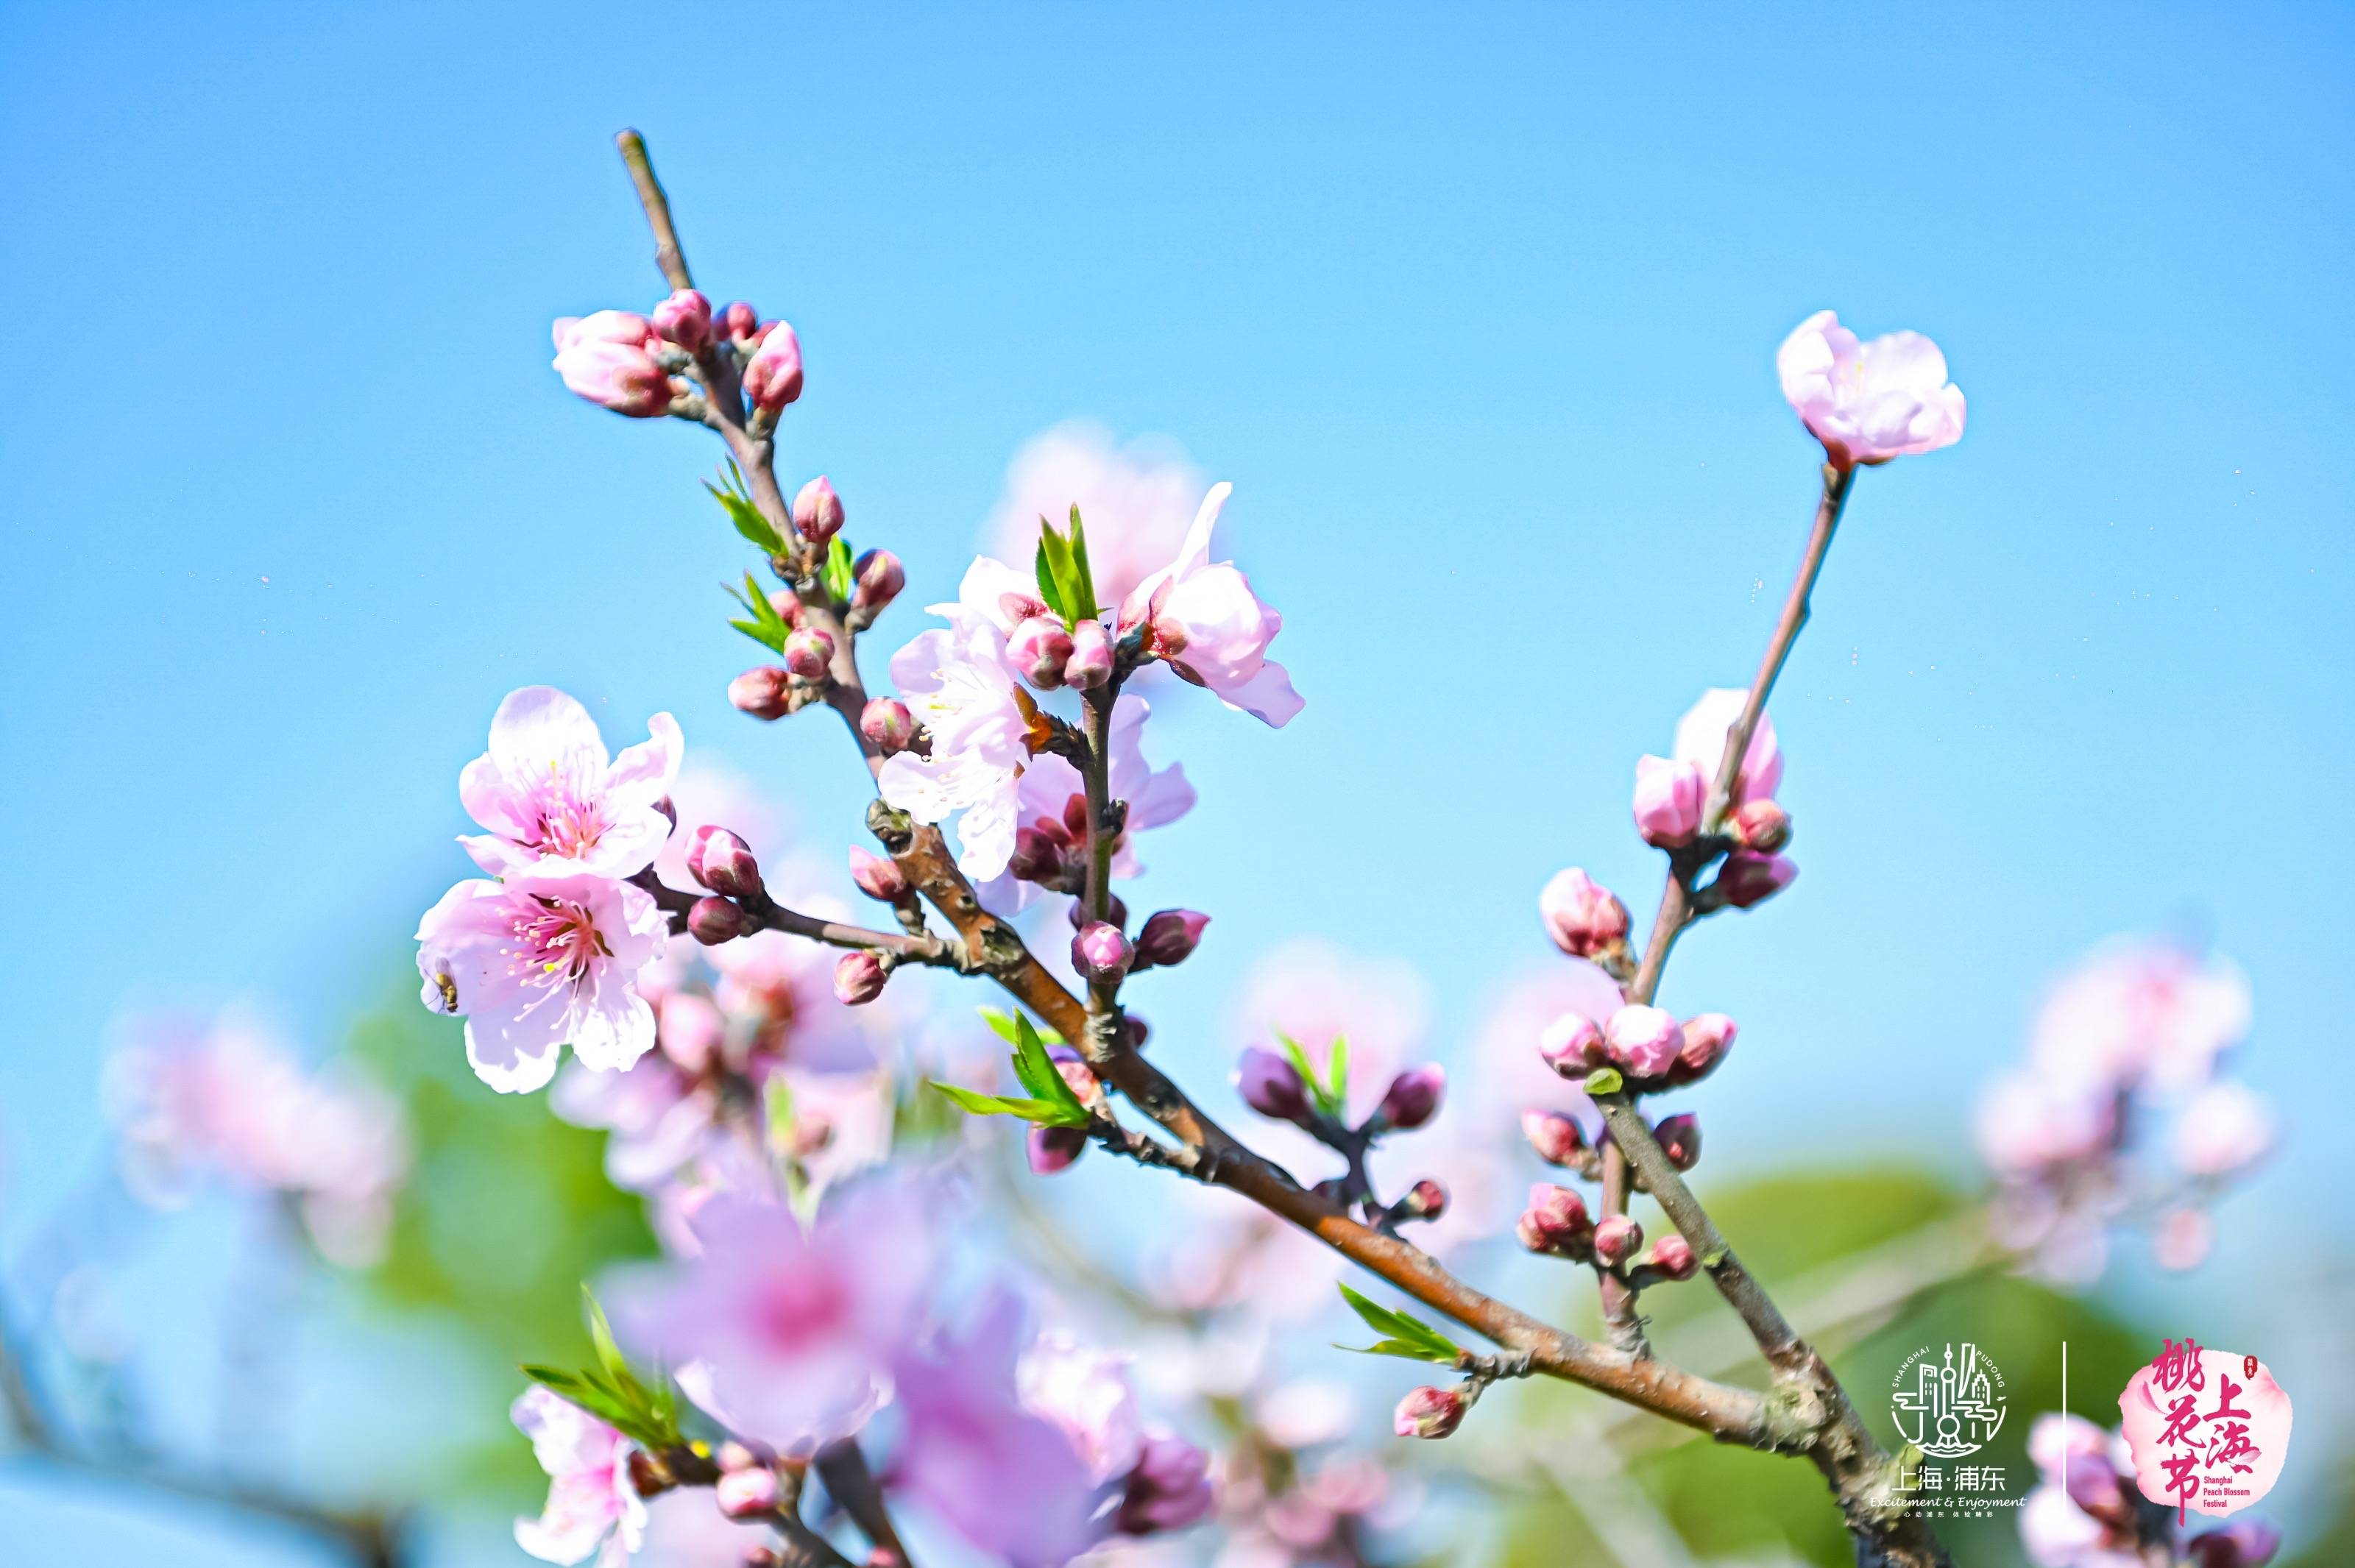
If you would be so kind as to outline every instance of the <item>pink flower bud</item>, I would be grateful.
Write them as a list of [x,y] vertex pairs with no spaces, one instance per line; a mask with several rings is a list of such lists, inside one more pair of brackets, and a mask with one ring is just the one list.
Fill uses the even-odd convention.
[[697,290],[677,290],[653,309],[652,325],[664,338],[690,354],[699,351],[710,338],[713,315],[708,298]]
[[1565,1013],[1556,1019],[1539,1038],[1539,1054],[1551,1069],[1564,1078],[1579,1079],[1605,1063],[1608,1058],[1603,1033],[1593,1020],[1579,1013]]
[[803,628],[793,632],[786,637],[783,648],[785,665],[792,674],[812,681],[824,679],[828,674],[835,649],[834,640],[826,632],[814,628]]
[[1636,768],[1633,813],[1639,833],[1646,842],[1658,848],[1674,848],[1689,843],[1700,830],[1708,783],[1698,764],[1650,755],[1640,757]]
[[1290,1060],[1255,1045],[1241,1054],[1234,1080],[1241,1097],[1251,1109],[1272,1119],[1305,1123],[1311,1115],[1308,1095],[1301,1075]]
[[1690,1278],[1698,1270],[1698,1262],[1689,1242],[1680,1234],[1669,1233],[1655,1243],[1648,1259],[1649,1265],[1668,1279],[1679,1281]]
[[743,839],[723,828],[708,825],[696,828],[690,838],[686,865],[692,878],[714,892],[732,898],[756,897],[763,891],[758,862]]
[[1605,1264],[1615,1266],[1633,1257],[1641,1247],[1644,1237],[1641,1225],[1629,1215],[1609,1215],[1598,1221],[1594,1229],[1593,1246],[1596,1257]]
[[648,350],[658,339],[650,322],[632,313],[602,310],[583,318],[559,318],[553,334],[557,353],[552,365],[573,394],[619,413],[642,419],[666,414],[673,393],[668,375]]
[[1028,1130],[1026,1145],[1026,1156],[1029,1168],[1037,1176],[1051,1176],[1067,1169],[1085,1153],[1088,1142],[1085,1129],[1076,1127],[1032,1125]]
[[854,562],[854,588],[852,607],[879,613],[891,603],[903,589],[905,581],[904,571],[899,558],[888,549],[877,549],[864,552]]
[[730,682],[728,690],[729,701],[738,709],[763,720],[775,720],[787,713],[788,671],[776,666],[762,666],[746,671]]
[[1136,946],[1136,967],[1167,966],[1181,963],[1196,950],[1209,917],[1197,912],[1183,909],[1160,911],[1148,918],[1141,928]]
[[1681,1113],[1663,1119],[1653,1127],[1654,1136],[1671,1164],[1680,1171],[1691,1169],[1697,1163],[1701,1146],[1700,1127],[1696,1117],[1690,1113]]
[[911,898],[911,889],[905,873],[891,858],[875,854],[853,845],[848,851],[849,864],[854,881],[863,892],[879,901],[896,904]]
[[1091,980],[1116,979],[1127,971],[1135,955],[1133,947],[1119,927],[1106,922],[1092,922],[1079,929],[1071,944],[1071,958],[1075,970]]
[[911,711],[903,701],[890,698],[879,698],[870,700],[862,710],[859,728],[863,735],[889,755],[907,749],[914,738],[915,725]]
[[1610,1060],[1635,1076],[1650,1077],[1665,1072],[1676,1060],[1684,1040],[1676,1019],[1665,1010],[1649,1006],[1636,1005],[1623,1008],[1614,1014],[1605,1029],[1605,1041]]
[[1581,1258],[1591,1251],[1593,1229],[1582,1197],[1570,1189],[1549,1183],[1538,1183],[1531,1187],[1528,1206],[1517,1222],[1516,1235],[1529,1251]]
[[873,1001],[881,994],[889,976],[889,971],[879,957],[871,952],[862,949],[845,954],[837,962],[833,976],[834,991],[839,1000],[847,1006],[858,1006]]
[[1772,855],[1786,847],[1791,837],[1791,820],[1788,814],[1773,799],[1761,798],[1747,801],[1735,811],[1731,819],[1732,835],[1744,848],[1762,854]]
[[766,596],[772,608],[789,627],[797,627],[803,624],[805,612],[797,595],[790,589],[780,588],[770,592]]
[[1571,1165],[1584,1147],[1584,1134],[1576,1120],[1562,1113],[1534,1109],[1523,1113],[1521,1125],[1527,1139],[1541,1159],[1557,1167]]
[[1082,620],[1071,628],[1072,652],[1065,662],[1062,674],[1064,683],[1076,689],[1090,689],[1102,685],[1112,677],[1114,662],[1109,635],[1101,621]]
[[696,941],[705,945],[718,945],[740,937],[751,929],[751,919],[740,906],[727,898],[714,896],[700,899],[688,909],[687,929]]
[[2190,1541],[2188,1548],[2194,1568],[2262,1568],[2272,1562],[2280,1548],[2280,1532],[2273,1526],[2253,1520],[2239,1520],[2220,1530],[2203,1533]]
[[826,476],[820,475],[804,485],[793,502],[792,516],[795,529],[804,539],[819,545],[826,544],[844,526],[846,509]]
[[715,1494],[720,1511],[730,1520],[748,1520],[773,1512],[778,1498],[778,1481],[774,1470],[765,1466],[723,1472],[715,1484]]
[[1399,1073],[1389,1086],[1376,1114],[1391,1126],[1403,1131],[1423,1126],[1437,1111],[1443,1095],[1445,1077],[1444,1068],[1433,1062]]
[[1204,1451],[1180,1437],[1166,1435],[1149,1435],[1145,1438],[1136,1465],[1126,1479],[1113,1525],[1121,1535],[1142,1537],[1181,1529],[1199,1521],[1215,1507],[1218,1494],[1209,1475],[1210,1460]]
[[1444,1214],[1448,1202],[1448,1195],[1444,1186],[1433,1179],[1425,1178],[1414,1182],[1399,1204],[1399,1211],[1403,1216],[1434,1221]]
[[1763,856],[1739,850],[1727,857],[1712,883],[1728,905],[1744,911],[1782,891],[1795,880],[1798,872],[1795,863],[1781,856]]
[[1059,617],[1042,614],[1025,621],[1015,627],[1007,639],[1007,656],[1017,671],[1033,687],[1042,691],[1055,689],[1064,683],[1063,668],[1073,650],[1072,637]]
[[1396,1435],[1426,1439],[1443,1439],[1458,1430],[1468,1406],[1461,1392],[1425,1386],[1414,1389],[1402,1398],[1395,1409],[1393,1427]]
[[1540,912],[1553,941],[1567,955],[1591,958],[1624,939],[1630,926],[1627,910],[1609,891],[1597,884],[1582,869],[1571,868],[1555,874],[1541,890]]
[[1681,1069],[1695,1079],[1712,1072],[1730,1051],[1738,1032],[1734,1020],[1721,1013],[1704,1013],[1685,1020],[1681,1029],[1682,1042],[1678,1054]]
[[748,302],[732,302],[716,318],[723,336],[730,339],[751,338],[758,329],[759,320],[756,310]]
[[758,409],[773,413],[797,400],[804,389],[804,369],[801,347],[792,326],[779,321],[771,325],[744,367],[742,379],[743,391]]

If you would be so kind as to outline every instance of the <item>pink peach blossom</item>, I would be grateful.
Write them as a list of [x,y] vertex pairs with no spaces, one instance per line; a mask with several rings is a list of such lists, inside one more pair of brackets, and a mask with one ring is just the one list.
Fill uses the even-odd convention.
[[667,926],[652,896],[633,885],[582,872],[518,871],[504,881],[460,881],[422,917],[417,934],[423,1000],[434,1011],[465,1016],[468,1058],[478,1076],[502,1093],[537,1090],[552,1079],[563,1045],[591,1068],[616,1069],[630,1065],[655,1044],[655,1014],[637,988],[636,975],[662,949]]
[[527,687],[509,693],[493,718],[488,750],[460,773],[460,796],[469,815],[488,832],[459,839],[483,871],[500,878],[524,870],[579,870],[613,878],[628,877],[653,862],[671,832],[671,821],[659,808],[678,776],[683,745],[677,722],[666,712],[648,720],[651,739],[610,758],[593,719],[578,700],[551,687]]
[[1646,754],[1637,760],[1632,816],[1645,842],[1657,848],[1672,848],[1689,843],[1700,829],[1709,784],[1700,764]]
[[1945,358],[1929,337],[1906,330],[1861,342],[1828,310],[1816,313],[1796,328],[1777,352],[1777,368],[1785,396],[1836,465],[1878,464],[1899,455],[1926,453],[1954,444],[1963,433],[1966,413],[1965,395],[1948,380]]
[[1142,625],[1146,647],[1184,679],[1211,690],[1221,701],[1280,729],[1304,707],[1284,667],[1266,658],[1266,650],[1282,628],[1282,616],[1255,597],[1245,576],[1230,562],[1209,562],[1209,538],[1232,485],[1222,482],[1209,489],[1173,562],[1142,580],[1121,603],[1117,624],[1123,633]]
[[878,782],[884,800],[922,822],[935,825],[957,816],[958,867],[976,882],[998,877],[1011,859],[1020,815],[1019,780],[1031,760],[1028,739],[1030,724],[1015,671],[1007,659],[1003,635],[989,619],[965,614],[959,605],[935,605],[932,613],[950,615],[951,627],[921,633],[891,657],[890,671],[902,698],[932,736],[929,755],[904,750],[886,759]]
[[551,1480],[547,1500],[540,1517],[517,1519],[513,1529],[517,1543],[532,1557],[552,1563],[576,1565],[594,1556],[600,1568],[623,1568],[645,1538],[646,1509],[629,1475],[630,1443],[618,1431],[537,1384],[517,1398],[510,1411],[514,1424],[532,1441],[536,1459]]

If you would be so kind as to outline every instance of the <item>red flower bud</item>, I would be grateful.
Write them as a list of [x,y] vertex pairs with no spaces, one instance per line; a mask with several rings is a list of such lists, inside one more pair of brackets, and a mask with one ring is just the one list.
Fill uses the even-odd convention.
[[1183,909],[1160,911],[1148,918],[1141,928],[1136,945],[1136,967],[1167,966],[1181,963],[1196,950],[1209,916]]
[[1035,1175],[1051,1176],[1068,1168],[1086,1151],[1088,1141],[1085,1129],[1076,1127],[1032,1125],[1028,1130],[1026,1146],[1026,1155],[1029,1168]]
[[1072,637],[1059,617],[1039,614],[1018,624],[1009,635],[1007,651],[1009,661],[1027,682],[1040,691],[1056,689],[1064,683],[1063,668],[1073,649]]
[[1438,1064],[1428,1064],[1398,1074],[1390,1084],[1376,1114],[1393,1127],[1402,1130],[1412,1130],[1427,1123],[1439,1108],[1444,1086],[1444,1069]]
[[1448,1195],[1444,1186],[1435,1179],[1427,1178],[1415,1181],[1398,1205],[1400,1214],[1404,1217],[1434,1221],[1444,1215],[1448,1203]]
[[879,901],[897,904],[912,897],[911,887],[904,872],[893,859],[854,846],[849,848],[849,864],[854,881],[863,892]]
[[1101,621],[1086,620],[1079,622],[1071,630],[1071,651],[1061,670],[1064,683],[1076,689],[1090,689],[1102,685],[1112,677],[1114,662],[1109,636]]
[[1595,1226],[1593,1243],[1596,1257],[1604,1264],[1615,1266],[1632,1257],[1640,1248],[1644,1238],[1641,1225],[1631,1217],[1625,1215],[1611,1215],[1601,1220]]
[[1685,1020],[1681,1028],[1682,1040],[1678,1058],[1683,1072],[1697,1079],[1713,1070],[1730,1051],[1738,1032],[1734,1020],[1721,1013],[1704,1013]]
[[1529,1204],[1516,1224],[1516,1234],[1527,1250],[1580,1259],[1592,1254],[1593,1228],[1581,1196],[1572,1189],[1550,1183],[1538,1183],[1531,1187]]
[[1792,833],[1791,820],[1787,813],[1771,799],[1761,798],[1744,802],[1733,814],[1730,824],[1733,837],[1746,849],[1764,855],[1773,855],[1787,846]]
[[1564,1013],[1540,1036],[1539,1051],[1541,1059],[1561,1077],[1582,1080],[1588,1072],[1607,1063],[1608,1058],[1603,1032],[1594,1020],[1578,1013]]
[[751,929],[751,922],[741,906],[728,899],[715,896],[700,899],[688,909],[687,929],[696,941],[706,945],[717,945],[741,936]]
[[1459,1428],[1468,1406],[1461,1392],[1424,1385],[1410,1392],[1400,1403],[1394,1412],[1394,1432],[1399,1435],[1427,1439],[1445,1438]]
[[821,475],[806,483],[797,495],[792,507],[792,517],[796,530],[805,539],[824,546],[841,529],[845,521],[845,508],[826,476]]
[[872,1001],[881,995],[889,976],[889,970],[875,954],[862,949],[845,954],[837,962],[833,976],[835,995],[847,1006],[859,1006]]
[[776,666],[761,666],[748,670],[731,681],[728,688],[728,699],[738,709],[763,720],[775,720],[788,713],[788,671]]
[[1106,922],[1092,922],[1082,928],[1075,935],[1071,946],[1072,964],[1081,975],[1093,980],[1115,979],[1128,970],[1134,955],[1133,948],[1120,928]]
[[1648,1259],[1649,1265],[1668,1279],[1679,1281],[1690,1278],[1698,1270],[1698,1261],[1689,1244],[1682,1235],[1670,1232],[1655,1243]]
[[1726,858],[1711,885],[1729,906],[1745,911],[1786,888],[1797,876],[1796,865],[1780,855],[1761,855],[1738,850]]
[[1273,1119],[1304,1123],[1311,1116],[1307,1091],[1300,1073],[1289,1060],[1259,1047],[1249,1047],[1242,1052],[1233,1079],[1241,1098],[1252,1110]]
[[877,549],[862,553],[854,563],[854,590],[851,607],[879,613],[891,603],[903,589],[905,581],[904,571],[898,557],[887,549]]
[[709,339],[713,318],[709,300],[697,290],[677,290],[652,310],[651,318],[655,328],[666,339],[690,354],[698,352]]
[[834,640],[826,632],[815,628],[802,628],[792,632],[784,640],[783,654],[786,667],[794,675],[810,681],[823,680],[828,674],[835,649]]
[[1590,958],[1625,938],[1631,923],[1625,905],[1606,889],[1594,882],[1582,869],[1572,868],[1556,874],[1540,892],[1540,912],[1551,939],[1568,955]]
[[915,723],[911,712],[905,703],[891,698],[879,698],[870,700],[862,710],[859,726],[862,734],[889,755],[907,749],[915,736]]
[[1665,1117],[1652,1130],[1669,1161],[1679,1171],[1689,1170],[1697,1164],[1701,1146],[1700,1130],[1696,1117],[1689,1112]]
[[1554,1167],[1572,1164],[1586,1144],[1582,1130],[1574,1119],[1563,1113],[1533,1109],[1524,1113],[1521,1123],[1525,1136],[1540,1158]]

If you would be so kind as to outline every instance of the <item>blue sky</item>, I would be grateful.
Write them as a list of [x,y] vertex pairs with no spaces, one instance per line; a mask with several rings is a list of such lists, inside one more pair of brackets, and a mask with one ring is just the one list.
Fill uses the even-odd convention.
[[2349,462],[2355,19],[2337,6],[1576,7],[815,7],[17,5],[0,11],[0,277],[20,306],[18,393],[0,432],[5,816],[27,831],[12,863],[15,1042],[0,1056],[1,1243],[93,1153],[99,1040],[126,998],[262,997],[323,1044],[404,959],[416,912],[462,871],[453,778],[506,688],[548,680],[581,694],[620,738],[657,708],[773,783],[821,847],[854,835],[862,779],[816,720],[760,731],[722,697],[746,656],[713,586],[741,556],[695,485],[715,455],[695,431],[627,426],[567,397],[547,368],[549,317],[656,298],[647,245],[609,139],[625,123],[647,132],[701,280],[795,321],[811,367],[783,466],[832,474],[859,538],[907,558],[911,588],[877,640],[894,646],[954,584],[1019,442],[1070,415],[1173,436],[1238,492],[1227,515],[1309,708],[1280,735],[1200,700],[1166,703],[1159,752],[1185,758],[1202,805],[1156,846],[1156,899],[1213,912],[1192,995],[1155,1009],[1176,1063],[1210,1080],[1227,985],[1270,942],[1309,932],[1424,964],[1453,1029],[1544,949],[1531,910],[1548,872],[1581,861],[1646,912],[1657,869],[1625,825],[1630,769],[1702,687],[1746,677],[1797,550],[1814,486],[1812,450],[1774,391],[1773,348],[1809,310],[1934,335],[1972,402],[1961,446],[1865,475],[1776,711],[1804,878],[1784,901],[1689,939],[1664,999],[1742,1019],[1747,1072],[1710,1100],[1713,1147],[1775,1164],[1795,1126],[1966,1167],[1966,1115],[2044,975],[2114,930],[2194,930],[2245,964],[2259,998],[2248,1076],[2304,1111],[2305,1132],[2225,1243],[2227,1265],[2275,1237],[2299,1183],[2344,1191],[2355,1160],[2321,1116],[2355,1089],[2336,821],[2350,782]]

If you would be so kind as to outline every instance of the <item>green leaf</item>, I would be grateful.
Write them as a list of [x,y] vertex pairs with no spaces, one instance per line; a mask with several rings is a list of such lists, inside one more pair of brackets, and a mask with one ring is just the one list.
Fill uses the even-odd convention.
[[1624,1086],[1624,1078],[1619,1071],[1609,1066],[1592,1071],[1583,1083],[1584,1092],[1591,1097],[1620,1093]]
[[822,574],[823,584],[830,597],[837,603],[848,603],[855,589],[854,561],[849,544],[838,533],[831,541]]
[[1050,1100],[997,1096],[932,1080],[932,1085],[967,1111],[976,1115],[1008,1115],[1037,1125],[1055,1126],[1086,1126],[1091,1119],[1083,1109],[1074,1110]]
[[1333,1099],[1325,1081],[1325,1077],[1312,1062],[1305,1050],[1297,1040],[1279,1030],[1272,1030],[1273,1037],[1283,1048],[1318,1111],[1328,1115],[1337,1114],[1339,1107]]
[[1027,1018],[1018,1015],[1016,1019],[1018,1039],[1013,1061],[1017,1077],[1038,1098],[1060,1109],[1062,1114],[1057,1125],[1085,1125],[1092,1119],[1090,1112],[1047,1052],[1042,1039]]
[[1334,1343],[1333,1348],[1361,1354],[1389,1356],[1450,1366],[1456,1364],[1456,1355],[1452,1352],[1443,1353],[1432,1348],[1395,1339],[1384,1339],[1369,1347],[1355,1347]]
[[1063,541],[1042,519],[1040,539],[1035,560],[1035,571],[1041,596],[1050,612],[1066,621],[1070,620],[1055,561],[1055,549],[1049,544],[1051,539],[1055,548],[1060,548]]
[[705,488],[722,507],[738,532],[773,559],[787,554],[789,547],[784,539],[759,511],[743,488],[741,472],[731,459],[723,486],[706,482]]
[[1336,1037],[1330,1048],[1328,1058],[1328,1071],[1331,1098],[1336,1113],[1347,1103],[1349,1051],[1346,1035]]
[[591,1344],[601,1368],[620,1390],[626,1392],[636,1382],[613,1334],[606,1316],[590,1286],[584,1282],[581,1287]]
[[[1003,1040],[1010,1046],[1018,1044],[1019,1038],[1015,1013],[984,1004],[976,1009],[986,1025]],[[1053,1030],[1041,1028],[1036,1030],[1043,1044],[1050,1046],[1065,1043],[1060,1034]]]
[[742,591],[730,584],[722,585],[750,613],[751,620],[731,620],[730,625],[781,655],[791,628],[775,608],[751,572],[746,571]]
[[[1399,1342],[1412,1348],[1420,1358],[1451,1365],[1465,1353],[1460,1347],[1429,1325],[1403,1311],[1384,1307],[1344,1284],[1337,1286],[1346,1300],[1368,1326],[1385,1337],[1383,1343]],[[1398,1354],[1402,1352],[1380,1349],[1378,1345],[1374,1353]]]
[[1071,567],[1070,621],[1094,620],[1100,613],[1094,591],[1080,509],[1075,502],[1070,511],[1069,553]]

